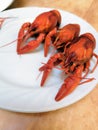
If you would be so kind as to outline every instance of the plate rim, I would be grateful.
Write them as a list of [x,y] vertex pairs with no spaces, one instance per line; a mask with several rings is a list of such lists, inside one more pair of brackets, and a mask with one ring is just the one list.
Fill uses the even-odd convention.
[[[14,0],[9,0],[9,1],[8,0],[4,1],[4,3],[5,5],[2,7],[2,9],[0,9],[0,12],[2,12],[5,11],[5,9],[7,9],[14,2]],[[2,4],[0,3],[0,4]],[[7,2],[7,3],[6,2]],[[5,3],[6,3],[6,4]],[[0,8],[1,8],[1,7]]]

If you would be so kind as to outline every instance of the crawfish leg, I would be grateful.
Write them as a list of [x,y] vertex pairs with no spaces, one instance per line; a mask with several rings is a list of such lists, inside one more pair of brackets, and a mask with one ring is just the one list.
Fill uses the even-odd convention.
[[82,64],[81,66],[78,66],[76,70],[75,69],[74,73],[70,75],[65,79],[63,84],[62,85],[55,98],[56,101],[58,101],[62,99],[69,94],[77,87],[80,82],[83,69],[83,68]]
[[82,82],[78,84],[80,85],[88,82],[92,82],[91,81],[95,79],[93,78],[86,78],[86,77],[88,74],[89,73],[90,61],[89,61],[85,63],[84,68],[85,73],[83,77],[82,78],[82,79],[86,79],[86,81],[82,81]]
[[97,60],[97,61],[94,67],[91,72],[92,74],[96,68],[98,64],[98,56],[97,54],[93,53],[93,57],[94,55],[95,57]]
[[83,77],[81,78],[85,78],[88,74],[89,73],[90,61],[87,61],[84,65],[84,69],[85,73]]
[[48,76],[54,67],[60,64],[62,61],[58,60],[61,58],[61,53],[58,53],[54,55],[50,57],[50,58],[47,63],[43,65],[43,66],[39,68],[39,71],[43,71],[43,74],[41,82],[41,86],[43,86]]

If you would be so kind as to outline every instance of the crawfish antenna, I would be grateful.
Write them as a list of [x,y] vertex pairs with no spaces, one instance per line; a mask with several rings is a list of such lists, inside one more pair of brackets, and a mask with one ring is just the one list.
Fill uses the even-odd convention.
[[18,18],[16,17],[0,17],[0,29],[1,29],[3,24],[5,21],[5,20],[14,18]]
[[8,46],[13,43],[17,41],[17,39],[13,41],[4,45],[0,46],[0,48],[2,48]]
[[97,60],[95,65],[91,71],[92,74],[96,68],[98,64],[98,55],[94,53],[93,54],[93,55]]

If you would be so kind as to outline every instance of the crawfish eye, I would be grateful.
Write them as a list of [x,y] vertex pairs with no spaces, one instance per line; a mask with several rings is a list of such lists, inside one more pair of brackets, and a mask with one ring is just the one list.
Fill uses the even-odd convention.
[[32,31],[36,31],[37,28],[36,27],[32,29]]
[[57,27],[61,26],[60,25],[59,21],[57,24]]
[[70,66],[74,65],[73,64],[73,62],[70,62]]
[[54,42],[56,38],[56,36],[52,36],[51,38],[53,43]]
[[54,66],[55,66],[62,62],[62,60],[58,59],[56,59],[58,60],[54,62]]

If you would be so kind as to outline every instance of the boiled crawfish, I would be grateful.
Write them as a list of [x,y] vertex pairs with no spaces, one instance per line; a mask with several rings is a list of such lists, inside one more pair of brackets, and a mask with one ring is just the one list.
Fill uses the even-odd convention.
[[[61,87],[55,98],[56,101],[58,101],[65,97],[66,96],[70,93],[79,85],[81,80],[84,78],[85,78],[89,71],[90,61],[93,56],[95,56],[97,60],[97,61],[92,71],[93,72],[98,64],[98,56],[93,52],[96,45],[96,42],[94,36],[90,33],[86,33],[81,35],[80,35],[76,41],[72,41],[69,46],[65,46],[64,51],[65,52],[61,52],[57,53],[50,57],[50,58],[47,63],[43,65],[43,66],[38,69],[41,71],[43,71],[43,74],[41,82],[41,86],[43,86],[49,74],[52,70],[55,67],[59,65],[61,70],[63,70],[68,76],[64,81],[64,82]],[[84,82],[88,82],[94,79],[95,78],[92,78],[86,81]],[[82,78],[82,72],[85,71],[85,74]]]
[[[33,22],[33,23],[28,22],[24,23],[20,29],[18,36],[17,52],[18,54],[22,54],[30,52],[37,48],[40,44],[45,38],[48,32],[49,33],[52,29],[56,28],[56,30],[59,26],[61,22],[61,16],[59,12],[60,11],[54,10],[50,10],[52,11],[45,12],[37,16]],[[32,40],[28,42],[29,37],[30,38],[32,37],[36,37],[36,39],[34,40]],[[26,44],[27,41],[28,43]]]
[[78,37],[80,32],[80,25],[78,24],[68,24],[63,27],[57,30],[57,28],[55,28],[49,32],[47,36],[46,36],[44,48],[44,56],[47,56],[50,44],[51,45],[55,47],[55,49],[62,51],[61,50],[63,51],[64,47],[64,46],[68,44],[68,42],[70,42]]

